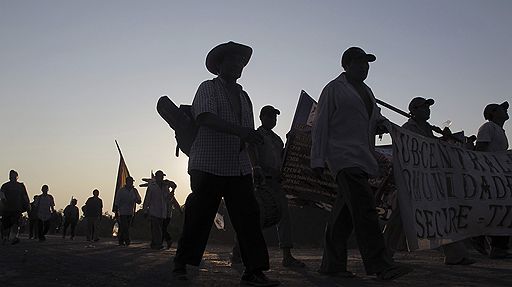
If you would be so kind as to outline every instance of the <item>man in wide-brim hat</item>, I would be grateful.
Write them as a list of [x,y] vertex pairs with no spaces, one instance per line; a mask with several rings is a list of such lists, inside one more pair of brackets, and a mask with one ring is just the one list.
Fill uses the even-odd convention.
[[230,41],[226,43],[221,44],[213,48],[208,54],[206,58],[206,66],[209,72],[215,75],[220,75],[219,67],[223,60],[225,56],[230,55],[228,56],[236,55],[240,57],[240,63],[244,68],[248,63],[252,54],[252,48],[248,46]]
[[268,251],[259,224],[259,210],[253,191],[252,168],[247,148],[248,144],[260,144],[263,140],[254,128],[254,122],[252,104],[248,95],[236,81],[241,77],[243,69],[248,63],[253,50],[246,45],[230,42],[218,45],[209,52],[206,59],[206,67],[216,78],[204,81],[198,88],[192,104],[192,114],[199,127],[196,137],[190,151],[188,170],[190,177],[192,193],[187,197],[185,208],[185,220],[182,234],[179,240],[174,263],[173,275],[179,279],[186,279],[186,264],[199,266],[201,261],[212,225],[221,199],[223,196],[239,242],[245,270],[240,283],[258,286],[279,286],[279,281],[269,279],[261,272],[269,269]]

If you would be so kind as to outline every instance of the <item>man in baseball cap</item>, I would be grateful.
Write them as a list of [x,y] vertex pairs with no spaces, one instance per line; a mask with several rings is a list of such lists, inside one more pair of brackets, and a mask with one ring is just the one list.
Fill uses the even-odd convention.
[[410,102],[408,108],[411,113],[417,109],[420,108],[425,107],[429,107],[433,105],[434,105],[435,101],[432,99],[426,99],[422,97],[414,97]]
[[[490,152],[505,151],[509,148],[507,135],[503,127],[505,122],[509,119],[508,110],[510,104],[506,101],[500,104],[492,103],[487,105],[484,109],[483,115],[487,121],[478,130],[475,149],[478,151]],[[509,251],[508,243],[510,238],[509,236],[490,236],[490,250],[488,255],[492,259],[508,259],[512,258],[512,254]],[[485,243],[486,241],[484,236],[481,236],[473,238],[472,243],[478,251],[485,254],[487,251],[485,248]]]
[[372,54],[367,54],[362,48],[358,47],[350,47],[343,53],[342,58],[342,67],[346,69],[351,62],[352,61],[357,59],[361,59],[366,61],[367,62],[373,62],[376,60],[376,56]]
[[317,176],[323,176],[325,168],[329,168],[337,183],[337,197],[326,226],[323,257],[319,272],[330,276],[343,277],[354,277],[353,273],[347,270],[347,241],[354,229],[367,274],[373,274],[382,280],[392,280],[412,272],[411,268],[394,263],[389,257],[379,224],[374,200],[360,194],[369,194],[371,190],[367,179],[378,172],[374,142],[370,141],[385,124],[387,120],[381,114],[372,91],[364,82],[367,78],[371,62],[376,60],[375,56],[358,47],[350,47],[342,54],[341,63],[344,70],[338,77],[331,81],[323,88],[316,110],[316,119],[312,129],[311,167]]
[[[446,136],[451,135],[451,131],[447,128],[443,131],[431,125],[428,121],[430,118],[430,107],[436,102],[432,99],[426,99],[422,97],[415,97],[410,102],[408,108],[411,116],[406,123],[401,126],[403,128],[428,138],[438,138],[434,135],[433,130]],[[462,240],[447,244],[441,246],[445,257],[443,262],[447,265],[470,265],[475,263],[476,261],[471,258]],[[389,251],[393,252],[399,248],[397,238],[404,238],[403,230],[395,228],[398,226],[402,226],[400,212],[398,207],[388,222],[388,226],[385,230],[384,235],[387,239]]]
[[260,118],[265,115],[280,115],[280,111],[272,106],[271,105],[267,105],[263,107],[262,108],[260,111]]
[[509,107],[509,105],[508,101],[506,101],[500,104],[492,103],[487,105],[484,110],[483,114],[485,119],[487,120],[491,120],[492,122],[492,119],[496,111],[500,111],[498,112],[505,111],[505,113],[506,113]]

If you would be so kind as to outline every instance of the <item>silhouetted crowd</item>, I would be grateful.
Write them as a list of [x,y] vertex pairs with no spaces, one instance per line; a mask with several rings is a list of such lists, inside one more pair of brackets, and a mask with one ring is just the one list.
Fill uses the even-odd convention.
[[[197,127],[185,152],[189,155],[188,170],[192,192],[187,197],[184,209],[184,223],[174,259],[173,276],[180,280],[187,280],[187,265],[198,266],[201,262],[219,205],[223,199],[236,235],[231,259],[233,264],[242,263],[245,268],[240,281],[242,285],[259,286],[277,286],[281,282],[267,277],[264,272],[270,268],[267,246],[262,233],[263,228],[277,228],[283,267],[301,268],[306,265],[292,255],[293,241],[287,198],[281,187],[281,169],[285,144],[274,131],[280,111],[271,105],[264,106],[260,111],[261,126],[255,130],[252,101],[238,81],[252,54],[252,47],[228,41],[215,47],[206,56],[206,68],[217,77],[199,84],[189,115]],[[382,280],[392,280],[412,272],[412,267],[393,261],[393,254],[404,239],[398,202],[385,229],[380,226],[373,192],[367,180],[379,171],[375,153],[375,136],[388,132],[390,122],[381,114],[372,90],[364,82],[368,75],[370,63],[376,60],[376,56],[358,47],[350,47],[342,54],[341,65],[344,71],[325,86],[321,93],[312,130],[311,168],[318,177],[329,171],[337,184],[337,196],[326,225],[323,254],[319,272],[327,276],[348,278],[356,276],[347,267],[347,241],[354,232],[366,272]],[[448,128],[441,129],[428,123],[434,100],[417,97],[409,102],[409,119],[402,127],[425,137],[460,142],[465,148],[485,152],[504,151],[508,149],[508,140],[503,127],[508,118],[508,102],[487,105],[483,112],[485,121],[475,137],[457,139]],[[28,211],[29,225],[29,238],[36,237],[41,241],[45,241],[50,219],[55,212],[55,203],[47,185],[42,185],[41,192],[30,202],[25,186],[19,182],[17,171],[11,170],[8,181],[1,187],[2,211],[2,240],[18,244],[18,223],[23,213]],[[151,249],[171,248],[172,240],[167,230],[175,203],[174,194],[177,184],[164,178],[165,174],[160,169],[148,183],[142,209],[151,226]],[[114,210],[119,227],[118,234],[119,245],[130,246],[130,228],[137,206],[143,201],[129,176],[124,186],[115,193]],[[483,236],[471,239],[475,249],[495,259],[507,259],[512,257],[508,250],[509,236],[492,236],[489,241]],[[82,208],[87,224],[86,240],[99,241],[98,231],[103,205],[97,189]],[[465,243],[459,241],[442,246],[446,265],[470,265],[476,261],[468,255]],[[63,238],[70,226],[70,239],[74,238],[79,215],[76,198],[63,211]],[[263,202],[259,197],[264,191],[271,196],[279,213],[262,216]],[[172,115],[163,117],[178,134]],[[159,100],[159,111],[173,108]]]

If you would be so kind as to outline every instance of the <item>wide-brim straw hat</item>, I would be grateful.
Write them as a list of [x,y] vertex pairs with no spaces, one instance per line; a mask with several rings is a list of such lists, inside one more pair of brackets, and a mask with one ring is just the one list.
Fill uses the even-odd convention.
[[235,54],[242,56],[243,66],[245,67],[248,63],[252,54],[252,48],[248,46],[230,41],[230,42],[220,44],[212,49],[208,54],[206,58],[206,66],[209,72],[218,76],[219,72],[219,66],[223,59],[226,55]]

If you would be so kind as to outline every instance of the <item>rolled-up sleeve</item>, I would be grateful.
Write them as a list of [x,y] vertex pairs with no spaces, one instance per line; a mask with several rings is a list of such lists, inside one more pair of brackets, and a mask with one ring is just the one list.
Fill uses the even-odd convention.
[[215,91],[215,85],[213,81],[205,81],[199,86],[194,98],[192,105],[192,110],[195,120],[200,115],[204,113],[211,113],[217,115],[217,100],[214,98],[216,94]]
[[477,138],[476,142],[490,142],[492,141],[492,137],[491,126],[487,123],[486,123],[480,127],[477,134]]

